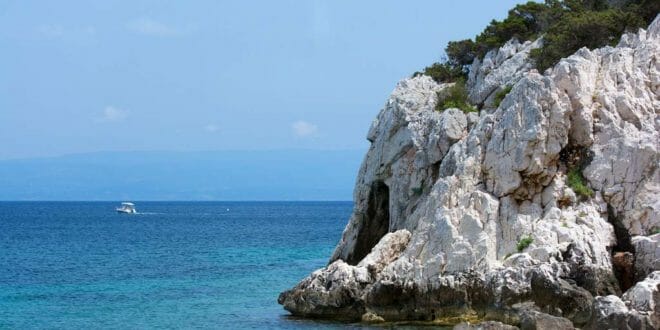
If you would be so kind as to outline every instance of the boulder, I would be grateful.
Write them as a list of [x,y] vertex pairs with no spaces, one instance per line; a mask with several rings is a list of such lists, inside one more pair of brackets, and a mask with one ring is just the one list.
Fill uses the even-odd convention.
[[649,274],[656,270],[660,270],[660,234],[656,234],[649,236],[634,236],[631,241],[633,247],[635,252],[634,270],[636,278],[636,280],[642,280]]
[[535,311],[526,311],[521,314],[520,329],[525,330],[547,329],[560,330],[571,330],[575,329],[571,321],[565,318],[553,316],[551,315]]
[[622,299],[630,309],[645,315],[648,315],[653,325],[660,328],[660,271],[655,271],[643,280],[637,283],[631,288],[623,294]]
[[591,321],[583,328],[587,330],[601,330],[605,329],[622,330],[650,330],[655,329],[652,324],[648,316],[639,313],[633,310],[629,310],[621,299],[613,295],[607,296],[600,296],[596,298],[593,306],[594,312]]

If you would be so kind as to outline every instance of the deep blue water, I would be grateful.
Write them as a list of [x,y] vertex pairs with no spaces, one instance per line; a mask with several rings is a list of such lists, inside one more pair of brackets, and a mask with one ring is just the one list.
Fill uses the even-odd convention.
[[0,202],[0,328],[226,328],[333,328],[347,325],[291,319],[276,301],[279,292],[292,286],[312,271],[325,265],[350,215],[352,204],[348,202],[137,202],[138,215],[124,215],[113,212],[118,203],[98,202]]

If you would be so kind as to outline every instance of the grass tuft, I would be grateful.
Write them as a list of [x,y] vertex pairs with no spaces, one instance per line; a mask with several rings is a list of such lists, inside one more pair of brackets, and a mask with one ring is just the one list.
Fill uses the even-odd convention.
[[589,198],[594,195],[594,191],[586,185],[586,181],[582,175],[582,174],[578,167],[570,169],[567,175],[567,183],[570,188],[577,194],[582,197]]
[[512,86],[505,86],[504,88],[495,95],[494,104],[497,109],[500,105],[502,101],[506,96],[512,89]]
[[522,252],[533,242],[533,238],[529,236],[520,239],[517,244],[517,248],[518,252]]

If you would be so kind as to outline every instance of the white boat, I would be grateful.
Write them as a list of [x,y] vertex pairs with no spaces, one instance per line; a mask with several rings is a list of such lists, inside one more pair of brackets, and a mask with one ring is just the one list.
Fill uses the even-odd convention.
[[122,204],[121,202],[121,207],[116,208],[116,210],[118,213],[122,213],[133,214],[137,213],[134,204],[129,202],[123,202]]

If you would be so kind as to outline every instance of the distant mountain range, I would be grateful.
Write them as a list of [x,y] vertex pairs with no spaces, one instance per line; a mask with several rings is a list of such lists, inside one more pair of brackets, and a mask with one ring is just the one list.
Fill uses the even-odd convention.
[[361,150],[277,150],[273,151],[144,152],[105,152],[78,154],[48,158],[36,158],[0,161],[0,200],[196,200],[351,200],[355,179],[365,151]]

